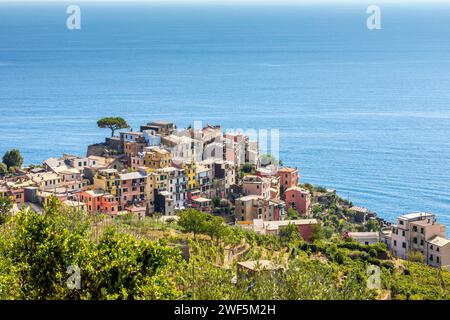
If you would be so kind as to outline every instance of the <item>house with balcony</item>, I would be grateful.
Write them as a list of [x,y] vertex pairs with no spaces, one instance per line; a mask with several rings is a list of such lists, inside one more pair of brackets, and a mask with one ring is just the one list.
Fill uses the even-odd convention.
[[195,209],[199,210],[203,212],[211,212],[212,207],[212,203],[211,199],[202,197],[200,196],[193,196],[190,201],[191,203],[191,207]]
[[78,201],[85,203],[86,210],[90,213],[105,213],[114,215],[118,214],[119,210],[118,202],[115,197],[107,193],[103,190],[98,189],[96,190],[90,190],[84,191],[79,194]]
[[94,177],[93,189],[97,189],[104,190],[105,192],[110,194],[114,196],[117,196],[117,191],[118,175],[119,175],[117,170],[115,169],[100,169],[96,174]]
[[195,179],[197,188],[201,193],[201,194],[205,195],[208,197],[212,196],[211,195],[212,181],[212,170],[206,166],[202,165],[197,165],[195,170]]
[[119,211],[124,210],[128,206],[145,202],[146,196],[147,173],[143,170],[129,173],[118,174],[117,185],[117,196],[119,204]]

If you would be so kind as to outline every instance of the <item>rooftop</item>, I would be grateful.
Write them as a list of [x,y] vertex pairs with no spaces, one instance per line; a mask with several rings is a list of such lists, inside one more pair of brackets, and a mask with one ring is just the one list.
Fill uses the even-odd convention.
[[433,217],[436,215],[432,213],[422,212],[415,212],[413,213],[405,214],[398,217],[398,219],[407,220],[412,220],[420,218]]
[[353,238],[359,238],[357,239],[366,238],[377,238],[379,237],[379,233],[377,232],[348,232],[348,235]]
[[439,247],[442,247],[450,243],[450,239],[448,239],[438,236],[436,236],[429,240],[428,241],[429,243],[435,245]]
[[292,190],[304,193],[309,193],[309,191],[298,186],[295,186],[291,187],[287,189],[286,188],[286,192],[288,191],[292,191]]
[[282,167],[284,168],[280,168],[279,167],[278,172],[287,172],[291,173],[299,170],[296,168],[286,167]]
[[137,179],[145,178],[146,176],[147,175],[141,172],[133,172],[129,173],[119,174],[119,178],[122,180],[126,180]]
[[95,189],[97,190],[90,190],[84,191],[88,194],[95,197],[100,196],[104,194],[104,191],[100,189]]
[[353,206],[348,210],[354,211],[366,213],[368,212],[368,209],[364,207],[357,206]]
[[308,225],[317,224],[317,220],[315,219],[297,219],[295,220],[290,220],[272,221],[268,221],[264,223],[267,229],[273,229],[271,230],[277,229],[280,227],[287,226],[291,224],[293,224],[297,226],[302,225]]
[[207,198],[201,197],[196,197],[198,198],[193,198],[192,201],[198,202],[200,203],[211,202],[211,200]]

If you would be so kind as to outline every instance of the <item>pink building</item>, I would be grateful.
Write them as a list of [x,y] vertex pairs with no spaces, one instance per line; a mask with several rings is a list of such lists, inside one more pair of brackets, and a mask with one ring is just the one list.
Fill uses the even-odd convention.
[[286,208],[292,208],[296,210],[300,214],[307,214],[309,209],[310,203],[310,196],[309,191],[296,186],[293,187],[289,188],[285,191],[285,196]]
[[298,169],[296,168],[292,168],[287,167],[283,168],[280,168],[277,173],[277,174],[280,178],[280,188],[285,191],[286,189],[297,186],[299,182],[299,176]]
[[143,171],[139,171],[135,172],[127,173],[123,174],[119,174],[119,183],[117,188],[117,194],[119,201],[119,210],[123,210],[127,206],[145,201],[146,184],[146,180],[147,174]]
[[242,189],[243,187],[243,193],[246,195],[253,195],[260,196],[267,199],[270,198],[271,194],[270,187],[271,187],[269,179],[256,176],[252,175],[248,175],[243,178],[243,184]]

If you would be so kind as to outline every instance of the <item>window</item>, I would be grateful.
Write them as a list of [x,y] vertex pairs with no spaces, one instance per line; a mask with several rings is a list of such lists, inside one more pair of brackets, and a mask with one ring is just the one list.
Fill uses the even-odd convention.
[[421,233],[424,234],[424,228],[421,228]]
[[399,221],[400,226],[401,225],[404,225],[404,222],[403,221]]
[[436,250],[438,253],[440,248],[438,247],[437,247]]
[[422,247],[424,245],[424,241],[425,240],[421,239],[420,244]]
[[394,246],[397,246],[397,242],[398,241],[394,240]]
[[431,254],[429,258],[430,261],[433,261],[433,255]]
[[436,262],[439,263],[440,263],[440,259],[438,255],[436,258]]
[[406,248],[406,243],[404,242],[402,242],[402,248]]
[[417,226],[413,226],[413,231],[416,232],[417,232]]
[[404,238],[405,235],[405,231],[402,231],[402,235]]
[[413,239],[413,243],[416,244],[418,243],[417,239],[415,236]]
[[292,194],[292,198],[295,198],[295,196],[296,195]]

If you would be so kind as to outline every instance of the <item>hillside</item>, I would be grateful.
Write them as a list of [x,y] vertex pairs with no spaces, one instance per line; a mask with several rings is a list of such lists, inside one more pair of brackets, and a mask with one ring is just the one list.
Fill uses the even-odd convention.
[[[344,241],[337,238],[316,240],[313,244],[305,243],[294,229],[289,228],[279,237],[261,235],[223,224],[220,218],[191,210],[182,213],[178,222],[173,219],[166,221],[149,217],[139,220],[126,216],[114,219],[107,216],[90,216],[81,211],[67,209],[55,201],[45,208],[45,214],[38,214],[30,210],[8,218],[0,227],[0,299],[390,299],[450,299],[450,273],[429,267],[422,264],[392,259],[383,245],[361,245],[350,240]],[[257,270],[251,273],[238,272],[237,263],[244,261],[262,261],[269,260],[274,266],[272,271]],[[367,286],[369,264],[379,266],[381,271],[381,289],[370,289]],[[78,279],[73,271],[80,270]]]

